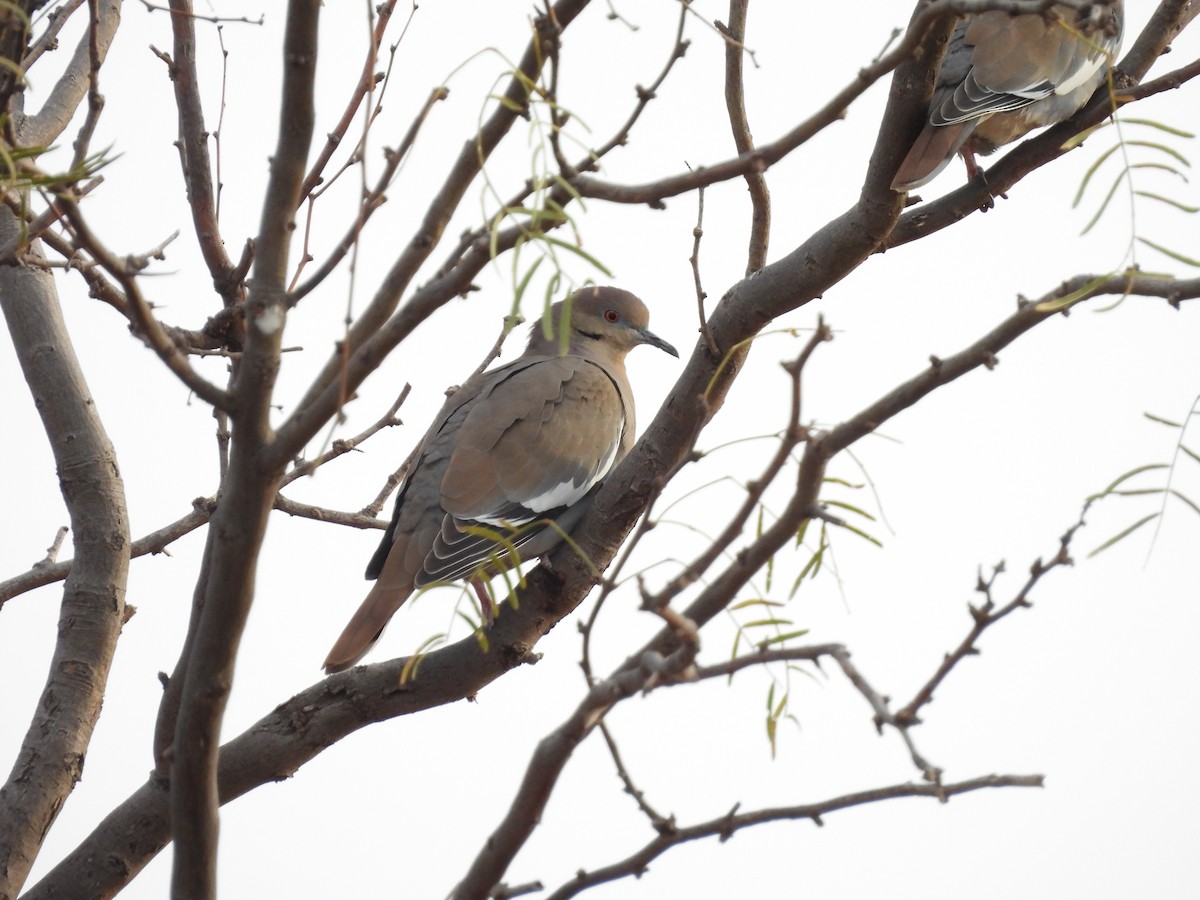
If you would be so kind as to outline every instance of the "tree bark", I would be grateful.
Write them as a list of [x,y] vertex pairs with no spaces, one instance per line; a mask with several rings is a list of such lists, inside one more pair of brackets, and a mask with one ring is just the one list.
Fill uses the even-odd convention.
[[[0,900],[14,898],[24,882],[47,833],[82,772],[86,753],[98,715],[124,614],[130,540],[124,488],[115,456],[68,336],[52,277],[45,269],[17,266],[0,267],[0,305],[28,386],[41,417],[54,456],[73,536],[75,557],[64,587],[57,637],[47,681],[8,781],[0,789]],[[0,208],[0,242],[15,235],[20,225],[7,208]],[[51,641],[55,636],[30,636]]]

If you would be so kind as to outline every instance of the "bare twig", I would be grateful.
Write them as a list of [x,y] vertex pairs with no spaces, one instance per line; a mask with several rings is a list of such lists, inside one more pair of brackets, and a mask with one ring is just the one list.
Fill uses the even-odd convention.
[[540,741],[507,815],[481,849],[463,879],[451,894],[453,898],[482,897],[499,882],[512,858],[538,823],[541,811],[573,751],[616,703],[658,684],[690,676],[698,647],[694,624],[674,616],[667,626],[680,638],[677,650],[665,657],[653,653],[644,655],[609,678],[593,686],[569,719]]
[[275,509],[294,517],[305,518],[325,523],[361,529],[386,529],[387,523],[374,517],[365,516],[360,513],[336,510],[302,503],[289,499],[281,493],[276,498],[273,505]]
[[199,82],[196,62],[195,19],[190,0],[170,0],[171,24],[174,37],[174,56],[169,66],[179,114],[179,152],[196,239],[215,286],[227,307],[240,303],[242,287],[230,277],[235,267],[226,252],[216,215],[216,197],[208,148],[208,137],[199,90]]
[[[293,306],[322,282],[357,244],[362,229],[375,211],[384,204],[386,192],[400,166],[415,142],[421,128],[436,103],[445,99],[449,94],[445,87],[440,86],[433,90],[397,148],[385,150],[385,167],[376,181],[374,188],[365,194],[360,204],[354,221],[343,238],[317,270],[302,283],[296,284],[303,269],[303,264],[298,267],[289,290],[289,301]],[[311,222],[314,196],[310,196],[308,217]],[[309,259],[307,241],[309,232],[306,225],[305,257]]]
[[51,546],[47,548],[46,556],[40,561],[34,564],[33,569],[38,569],[52,564],[55,562],[67,535],[70,530],[68,526],[61,526],[57,531]]
[[67,194],[60,194],[58,201],[77,236],[82,247],[121,284],[131,318],[141,335],[169,369],[190,389],[212,406],[230,411],[233,407],[232,396],[205,379],[191,367],[185,356],[150,311],[149,305],[142,295],[134,273],[126,263],[108,250],[91,231],[74,199]]
[[683,843],[705,838],[726,840],[738,831],[765,822],[807,819],[818,825],[823,824],[823,817],[840,810],[906,797],[933,797],[943,802],[950,797],[978,790],[1008,787],[1043,787],[1042,775],[988,775],[943,786],[905,783],[844,795],[813,803],[739,813],[736,807],[724,816],[692,826],[679,826],[654,838],[632,856],[611,865],[588,872],[581,871],[569,882],[548,895],[548,900],[566,900],[592,887],[645,872],[649,864],[668,850]]
[[689,261],[692,269],[697,301],[699,320],[699,330],[710,353],[715,357],[720,357],[720,349],[716,344],[707,325],[704,303],[707,295],[702,286],[699,263],[699,254],[703,232],[704,188],[697,191],[698,197],[697,221],[693,231],[693,251]]
[[920,722],[920,710],[931,701],[936,690],[955,667],[966,657],[979,655],[978,640],[988,628],[1017,610],[1031,607],[1030,595],[1033,589],[1046,574],[1058,568],[1072,565],[1070,546],[1075,534],[1085,525],[1083,516],[1087,510],[1086,504],[1080,517],[1060,538],[1058,550],[1047,563],[1038,558],[1031,566],[1029,576],[1013,599],[998,609],[991,595],[996,576],[1004,569],[999,565],[987,581],[980,576],[977,589],[985,598],[980,606],[968,605],[973,624],[968,634],[952,652],[946,655],[938,669],[905,706],[890,717],[889,723],[902,730]]
[[280,486],[286,486],[301,477],[313,474],[319,467],[336,458],[355,449],[381,430],[401,424],[397,414],[409,395],[412,386],[406,383],[398,397],[381,417],[362,432],[352,437],[335,441],[330,449],[312,460],[299,461],[284,477]]
[[[754,147],[745,107],[743,61],[746,51],[744,41],[748,0],[730,0],[729,24],[726,28],[718,22],[716,26],[726,37],[726,62],[725,91],[726,107],[738,155],[752,154]],[[771,204],[765,176],[762,170],[752,168],[744,174],[751,199],[752,211],[746,274],[749,275],[761,269],[766,263],[770,232]]]
[[58,36],[72,14],[83,4],[85,0],[68,0],[49,11],[46,21],[46,27],[29,49],[21,61],[21,68],[27,72],[45,52],[56,49],[58,45]]
[[[332,130],[327,133],[325,142],[305,177],[300,193],[300,201],[304,202],[322,182],[324,170],[349,129],[364,99],[378,82],[379,77],[375,71],[378,53],[398,0],[386,0],[373,9],[376,20],[360,77],[352,92],[342,116]],[[405,31],[417,10],[415,3],[405,26]],[[424,111],[417,119],[424,119]]]

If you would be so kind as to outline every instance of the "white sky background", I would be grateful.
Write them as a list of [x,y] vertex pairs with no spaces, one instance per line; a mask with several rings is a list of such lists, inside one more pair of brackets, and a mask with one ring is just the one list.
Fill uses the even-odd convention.
[[[1090,562],[1082,554],[1156,507],[1148,499],[1107,502],[1076,543],[1077,567],[1049,575],[1034,594],[1035,606],[994,627],[926,711],[917,746],[954,781],[994,772],[1047,774],[1046,789],[975,792],[946,804],[906,799],[829,815],[823,829],[806,822],[769,825],[672,851],[645,875],[592,891],[592,897],[1008,897],[1195,898],[1196,803],[1200,801],[1196,557],[1200,522],[1180,504],[1171,506],[1148,564],[1149,528]],[[1011,598],[1035,557],[1050,557],[1085,497],[1136,465],[1169,461],[1177,433],[1142,417],[1145,411],[1180,420],[1200,390],[1200,320],[1155,300],[1133,299],[1102,315],[1093,304],[1040,327],[1001,355],[1001,364],[940,391],[854,449],[878,488],[888,522],[870,526],[883,550],[843,533],[834,544],[838,572],[806,585],[786,613],[817,642],[844,641],[872,683],[902,705],[967,631],[977,567],[1008,560],[996,596]],[[536,740],[571,712],[582,689],[575,622],[589,604],[538,645],[545,657],[464,703],[362,730],[324,753],[287,782],[262,788],[223,809],[221,874],[224,897],[444,896],[502,815]],[[992,212],[870,261],[839,286],[778,324],[805,329],[823,312],[838,338],[819,349],[805,378],[805,419],[835,424],[941,355],[957,351],[1066,276],[1121,267],[1132,221],[1121,197],[1097,234],[1079,237],[1100,192],[1079,211],[1069,205],[1083,170],[1112,139],[1108,133],[1023,181]],[[838,676],[791,679],[798,728],[783,724],[774,762],[762,728],[768,675],[747,671],[735,683],[674,688],[623,704],[610,719],[629,767],[651,803],[687,825],[740,809],[788,805],[918,778],[896,735],[875,736],[868,707]],[[145,252],[178,226],[186,232],[144,287],[167,320],[195,328],[215,310],[208,279],[192,247],[178,168],[171,84],[147,45],[171,48],[167,16],[130,4],[101,81],[108,102],[96,142],[120,154],[85,210],[116,252]],[[59,286],[92,390],[121,460],[135,538],[176,518],[217,483],[212,418],[74,277]],[[362,571],[380,536],[275,515],[225,726],[231,737],[320,676],[319,662],[365,590]],[[30,885],[147,777],[160,670],[171,671],[183,636],[203,539],[199,532],[132,566],[128,599],[139,611],[125,629],[85,774],[49,838]],[[360,392],[341,435],[357,434],[411,381],[404,422],[288,492],[297,499],[349,510],[364,506],[422,433],[446,386],[461,381],[491,345],[510,300],[508,259],[476,279],[482,290],[425,325]],[[810,113],[878,52],[911,5],[878,1],[852,4],[753,4],[749,13],[747,103],[754,137],[771,141]],[[540,879],[549,887],[631,853],[652,837],[594,734],[579,751],[508,883]],[[591,202],[578,216],[586,247],[651,306],[653,330],[689,353],[696,333],[690,265],[695,195],[656,211]],[[561,100],[592,128],[584,143],[603,143],[670,52],[678,5],[662,0],[618,7],[641,28],[633,34],[596,2],[566,34]],[[733,154],[722,98],[723,50],[718,36],[693,19],[690,49],[624,148],[605,160],[603,178],[637,184]],[[232,253],[255,230],[276,119],[281,4],[268,4],[265,26],[226,24],[230,80],[222,139],[222,226]],[[526,3],[425,2],[401,47],[375,138],[394,147],[430,89],[480,46],[517,60],[527,40]],[[772,261],[855,200],[888,88],[883,82],[815,141],[767,172],[773,200]],[[507,67],[492,51],[457,72],[364,242],[354,303],[361,309],[479,116],[481,98]],[[36,562],[66,517],[46,443],[10,350],[0,352],[4,431],[0,578]],[[57,584],[8,603],[0,620],[0,755],[11,760],[45,677],[62,590]],[[804,337],[766,337],[700,447],[776,431],[786,420],[785,384],[777,363],[798,353]],[[343,269],[291,317],[279,396],[287,412],[339,333],[349,285]],[[707,190],[701,265],[711,305],[743,273],[749,201],[739,180]],[[317,136],[330,129],[361,66],[363,4],[336,3],[324,10]],[[610,600],[594,639],[599,672],[607,672],[658,625],[626,590]],[[453,593],[403,608],[371,660],[402,654],[452,624]],[[630,360],[644,427],[680,370],[675,359],[641,349]],[[1143,201],[1136,210],[1139,233],[1198,255],[1198,220]],[[753,477],[769,441],[718,451],[675,486],[678,493],[722,476]],[[1133,115],[1200,129],[1193,90],[1139,104]],[[737,492],[720,486],[693,496],[670,517],[710,527]],[[209,125],[216,126],[221,64],[211,27],[198,27]],[[123,894],[134,899],[165,896],[171,863],[167,850]],[[646,553],[686,558],[696,539],[685,527],[660,526]],[[530,151],[518,141],[489,168],[509,197]],[[1144,187],[1198,202],[1196,186],[1145,174]],[[348,215],[335,198],[316,240],[340,238]],[[1196,27],[1151,74],[1196,58]],[[733,632],[711,629],[701,660],[725,659]],[[443,243],[479,221],[475,188]],[[922,192],[931,198],[962,183],[957,162]],[[1130,0],[1127,46],[1155,4]],[[1194,275],[1151,251],[1140,251],[1144,268]],[[1195,463],[1180,467],[1178,488],[1200,499]],[[780,584],[790,583],[807,555],[780,559]],[[867,490],[828,494],[874,510]],[[831,473],[859,483],[863,474],[842,458]],[[694,3],[705,18],[725,18],[725,3]]]

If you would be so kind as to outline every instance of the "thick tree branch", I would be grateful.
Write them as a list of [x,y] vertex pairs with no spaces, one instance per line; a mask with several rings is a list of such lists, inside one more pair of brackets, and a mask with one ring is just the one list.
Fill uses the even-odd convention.
[[90,72],[104,61],[120,22],[121,0],[99,0],[96,5],[95,27],[84,32],[79,41],[66,71],[55,82],[42,108],[34,115],[16,117],[17,137],[23,147],[48,147],[55,142],[67,127],[91,87]]
[[[19,266],[0,266],[0,307],[52,451],[70,520],[76,554],[64,588],[57,635],[42,636],[55,644],[46,683],[7,782],[0,789],[0,898],[16,897],[50,828],[79,777],[101,706],[123,618],[129,558],[129,527],[123,486],[114,449],[107,436],[67,332],[51,277],[43,270]],[[0,208],[0,233],[6,237],[20,226],[6,208]]]
[[[229,470],[210,526],[195,601],[195,610],[181,657],[164,697],[157,743],[160,750],[171,743],[171,817],[176,843],[171,890],[175,898],[215,899],[219,799],[217,775],[220,727],[232,682],[237,651],[253,598],[256,568],[267,521],[282,476],[284,460],[264,464],[262,457],[272,441],[270,412],[286,315],[286,282],[289,247],[314,124],[314,91],[320,0],[294,0],[289,4],[283,48],[283,84],[278,136],[265,195],[249,296],[246,303],[246,344],[231,387],[237,402],[232,419]],[[173,732],[163,718],[177,708]]]

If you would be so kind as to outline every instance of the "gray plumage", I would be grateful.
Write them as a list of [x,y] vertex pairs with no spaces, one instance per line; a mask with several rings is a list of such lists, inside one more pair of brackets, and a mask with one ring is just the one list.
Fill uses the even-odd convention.
[[939,72],[926,124],[899,168],[891,189],[906,192],[930,182],[961,151],[972,174],[979,171],[973,153],[987,154],[1036,128],[1066,120],[1082,107],[1104,80],[1108,58],[1119,49],[1123,27],[1123,3],[1119,0],[1107,2],[1057,2],[1044,14],[1013,15],[995,10],[968,16],[957,25]]
[[[473,377],[451,396],[423,440],[397,499],[393,519],[367,569],[367,577],[376,581],[325,659],[328,674],[352,667],[373,646],[390,618],[415,590],[435,583],[466,579],[480,587],[487,576],[548,552],[578,523],[603,478],[632,447],[636,429],[633,397],[624,366],[625,354],[639,344],[650,344],[678,357],[676,349],[648,330],[648,310],[634,294],[611,287],[584,288],[551,308],[552,336],[547,337],[540,322],[533,324],[525,353],[512,362]],[[567,328],[566,353],[559,354],[563,327]]]

